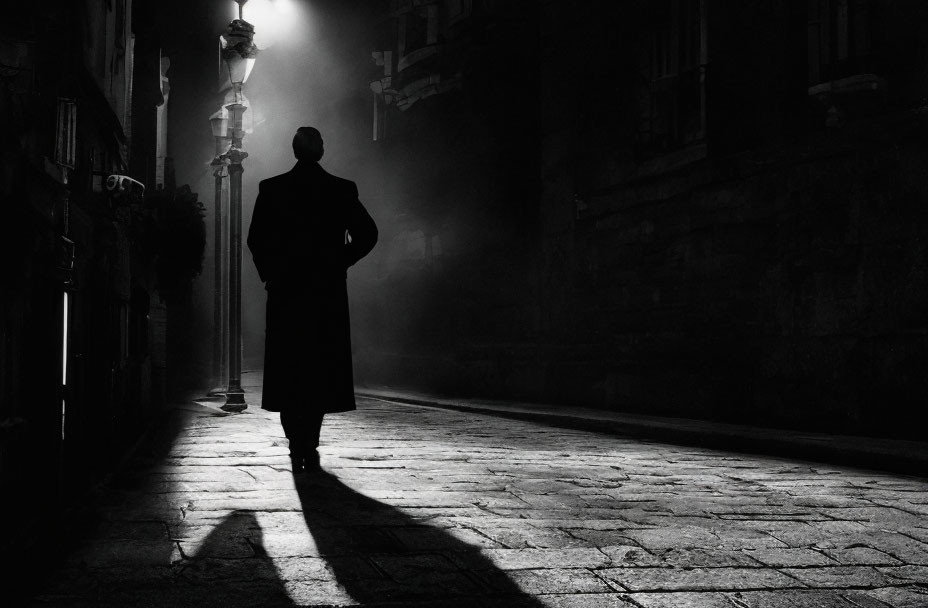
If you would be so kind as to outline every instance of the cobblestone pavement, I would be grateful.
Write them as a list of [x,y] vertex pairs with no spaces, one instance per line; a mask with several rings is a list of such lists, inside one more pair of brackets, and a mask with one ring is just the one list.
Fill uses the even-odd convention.
[[361,399],[358,412],[328,416],[323,428],[322,473],[293,476],[277,416],[252,407],[236,416],[201,407],[187,408],[182,429],[165,456],[100,494],[96,527],[34,599],[35,606],[244,606],[599,607],[824,608],[927,607],[928,599],[928,482],[914,478],[649,442],[480,415]]

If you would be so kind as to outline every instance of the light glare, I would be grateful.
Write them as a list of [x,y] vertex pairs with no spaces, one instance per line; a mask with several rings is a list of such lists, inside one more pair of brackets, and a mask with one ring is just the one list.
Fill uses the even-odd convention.
[[[292,27],[295,14],[295,7],[292,0],[248,0],[243,9],[243,19],[255,27],[255,34],[254,41],[259,49],[265,49],[285,38]],[[238,18],[238,4],[231,3],[230,13],[232,19]]]
[[63,329],[62,352],[62,378],[61,382],[63,394],[61,402],[61,436],[62,442],[65,438],[66,418],[66,398],[64,397],[67,384],[67,371],[69,340],[69,293],[64,291],[63,298]]

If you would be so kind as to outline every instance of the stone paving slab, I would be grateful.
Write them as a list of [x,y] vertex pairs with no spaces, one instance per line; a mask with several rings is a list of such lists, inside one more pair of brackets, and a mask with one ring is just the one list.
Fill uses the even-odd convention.
[[359,411],[326,417],[320,452],[324,473],[293,476],[277,416],[252,406],[241,415],[226,415],[210,407],[187,406],[174,412],[181,433],[95,498],[95,525],[23,605],[69,608],[96,606],[321,606],[569,608],[805,608],[928,607],[928,489],[926,480],[878,472],[660,443],[484,415],[359,399]]
[[632,591],[695,591],[752,589],[757,590],[802,588],[807,586],[795,578],[774,569],[762,568],[743,568],[721,567],[719,568],[609,568],[599,571],[600,575],[624,589]]

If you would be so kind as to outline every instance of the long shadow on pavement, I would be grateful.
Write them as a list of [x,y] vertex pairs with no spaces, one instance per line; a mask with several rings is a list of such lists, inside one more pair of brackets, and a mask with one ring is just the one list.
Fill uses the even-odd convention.
[[407,608],[456,608],[473,607],[542,608],[543,604],[533,597],[524,593],[509,577],[474,547],[440,528],[423,524],[398,509],[368,497],[352,489],[328,472],[295,475],[305,519],[320,555],[324,557],[339,586],[359,604],[366,606],[393,606]]
[[[189,606],[200,608],[284,608],[294,605],[274,564],[265,552],[262,529],[254,513],[247,511],[232,511],[220,517],[201,519],[202,541],[190,542],[200,534],[157,510],[159,495],[150,493],[148,473],[163,462],[176,438],[202,410],[191,408],[175,408],[167,412],[157,431],[136,454],[133,463],[83,505],[80,520],[71,519],[74,539],[50,551],[40,562],[32,561],[27,565],[37,574],[18,587],[6,580],[0,602],[10,606],[29,606],[37,608],[181,608]],[[180,554],[174,531],[179,531],[184,540],[181,544],[190,555]]]
[[253,513],[246,511],[235,511],[223,518],[221,523],[212,530],[193,556],[175,566],[172,585],[168,589],[173,597],[166,597],[162,588],[152,589],[154,597],[160,595],[159,602],[153,606],[186,606],[226,608],[280,608],[294,606],[272,561],[267,556],[263,548],[261,527]]
[[252,513],[233,512],[221,520],[201,545],[194,556],[169,565],[173,552],[167,547],[163,552],[139,550],[140,546],[118,540],[108,546],[98,546],[92,554],[90,563],[73,563],[71,567],[59,572],[58,576],[30,606],[64,608],[179,608],[189,606],[200,608],[282,608],[295,605],[290,599],[273,564],[260,549],[261,537],[260,526]]

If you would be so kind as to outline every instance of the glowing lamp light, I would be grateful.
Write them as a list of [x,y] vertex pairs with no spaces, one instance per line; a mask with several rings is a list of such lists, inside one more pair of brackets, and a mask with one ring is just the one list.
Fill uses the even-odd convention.
[[209,120],[211,129],[214,139],[216,149],[214,158],[211,164],[215,166],[223,163],[220,158],[228,144],[229,136],[229,112],[223,107],[211,116]]
[[231,128],[233,120],[232,112],[229,106],[236,104],[243,108],[242,123],[242,128],[245,134],[249,134],[253,133],[255,113],[248,98],[240,88],[225,90],[222,106],[224,114],[227,118],[226,128]]
[[[288,36],[288,31],[292,29],[295,25],[294,19],[296,11],[293,0],[247,0],[247,21],[255,27],[255,33],[254,42],[259,49],[267,49],[279,40]],[[236,12],[232,17],[242,19],[241,6],[231,8]]]
[[210,117],[210,124],[213,136],[219,138],[227,137],[228,127],[228,113],[224,108],[218,111]]
[[[226,69],[227,82],[236,90],[241,90],[241,85],[246,82],[251,72],[258,53],[258,49],[253,40],[255,30],[253,25],[241,19],[235,19],[229,25],[225,34],[220,37],[221,50],[220,54],[222,62]],[[221,89],[226,88],[221,81]]]
[[226,67],[229,82],[240,85],[246,81],[252,70],[258,50],[253,41],[254,28],[245,21],[235,20],[229,26],[230,32],[219,38],[222,45],[222,60]]

